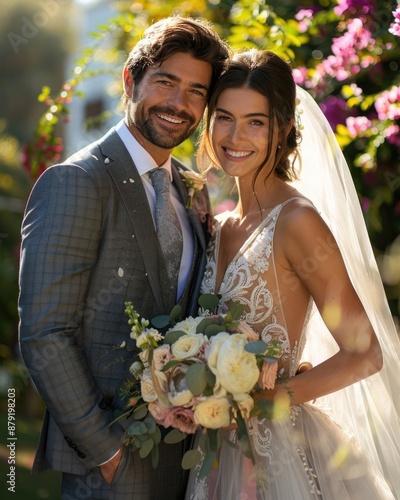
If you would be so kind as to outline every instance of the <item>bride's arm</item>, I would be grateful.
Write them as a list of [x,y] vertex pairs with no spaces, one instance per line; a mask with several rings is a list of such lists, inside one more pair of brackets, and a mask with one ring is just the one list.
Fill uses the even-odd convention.
[[[282,250],[285,268],[289,268],[294,278],[299,280],[299,286],[310,293],[325,323],[338,345],[339,351],[333,356],[319,365],[290,379],[286,385],[277,384],[273,391],[263,391],[262,396],[274,399],[289,392],[291,396],[291,404],[300,404],[336,391],[376,373],[382,366],[382,353],[377,339],[367,315],[349,279],[340,251],[335,244],[328,247],[333,250],[325,254],[323,259],[316,259],[316,253],[322,241],[329,242],[334,241],[332,234],[317,212],[311,207],[303,206],[290,211],[280,220],[279,237],[279,245]],[[315,264],[312,272],[307,274],[299,272],[311,257]],[[280,292],[284,294],[282,287]]]

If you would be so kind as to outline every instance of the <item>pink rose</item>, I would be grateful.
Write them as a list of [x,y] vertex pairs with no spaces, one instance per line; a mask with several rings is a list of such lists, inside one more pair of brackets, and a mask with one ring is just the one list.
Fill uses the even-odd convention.
[[164,344],[153,350],[153,358],[152,362],[154,369],[158,371],[162,371],[164,367],[171,358],[172,360],[172,356],[170,352],[170,345],[166,344]]
[[179,430],[184,433],[189,434],[194,434],[198,428],[198,426],[194,420],[193,411],[189,409],[180,407],[175,407],[170,409],[168,417],[169,425]]
[[258,383],[261,385],[262,389],[274,389],[278,368],[278,363],[276,362],[274,363],[264,362],[261,369],[259,378]]
[[151,414],[158,425],[163,425],[164,427],[168,427],[170,425],[168,417],[169,417],[170,410],[162,407],[156,402],[152,402],[148,404],[148,409]]

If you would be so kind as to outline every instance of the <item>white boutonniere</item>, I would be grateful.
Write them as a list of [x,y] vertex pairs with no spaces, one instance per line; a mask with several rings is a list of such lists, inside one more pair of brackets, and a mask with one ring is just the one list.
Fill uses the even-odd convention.
[[186,208],[193,209],[193,203],[196,193],[202,191],[206,182],[206,181],[202,175],[196,172],[191,170],[187,170],[179,169],[179,172],[182,180],[188,190],[188,200]]

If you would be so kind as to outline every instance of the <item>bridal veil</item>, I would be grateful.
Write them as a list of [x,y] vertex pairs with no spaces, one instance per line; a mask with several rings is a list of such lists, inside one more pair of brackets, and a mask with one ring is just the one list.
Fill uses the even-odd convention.
[[[344,259],[350,278],[376,332],[383,352],[384,366],[380,372],[348,387],[318,400],[317,404],[348,432],[356,437],[365,453],[375,467],[380,470],[392,488],[395,498],[400,498],[400,346],[398,334],[386,298],[383,286],[368,235],[356,190],[347,164],[330,126],[314,99],[304,90],[297,86],[297,108],[300,118],[302,139],[300,147],[301,165],[297,164],[299,179],[292,184],[313,202],[335,237]],[[310,361],[314,366],[332,355],[339,349],[315,307],[307,329],[307,342],[303,357],[303,361]]]

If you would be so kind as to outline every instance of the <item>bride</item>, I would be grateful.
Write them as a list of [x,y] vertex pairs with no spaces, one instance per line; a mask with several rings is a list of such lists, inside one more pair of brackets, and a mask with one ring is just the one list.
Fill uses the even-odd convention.
[[[256,459],[254,464],[241,453],[234,430],[225,430],[218,467],[206,478],[199,477],[199,467],[191,471],[186,499],[195,500],[205,499],[336,500],[354,499],[371,500],[400,498],[400,431],[398,414],[400,371],[398,337],[390,314],[350,175],[333,133],[315,102],[308,94],[295,86],[290,66],[273,52],[252,50],[235,56],[218,83],[209,106],[207,124],[199,149],[199,167],[218,166],[237,181],[238,201],[235,209],[219,216],[201,292],[221,294],[221,313],[233,301],[239,301],[245,308],[245,319],[266,343],[277,339],[282,347],[277,382],[272,390],[257,391],[254,397],[274,401],[274,416],[271,420],[252,418],[248,423]],[[302,359],[310,361],[313,367],[296,375]]]

